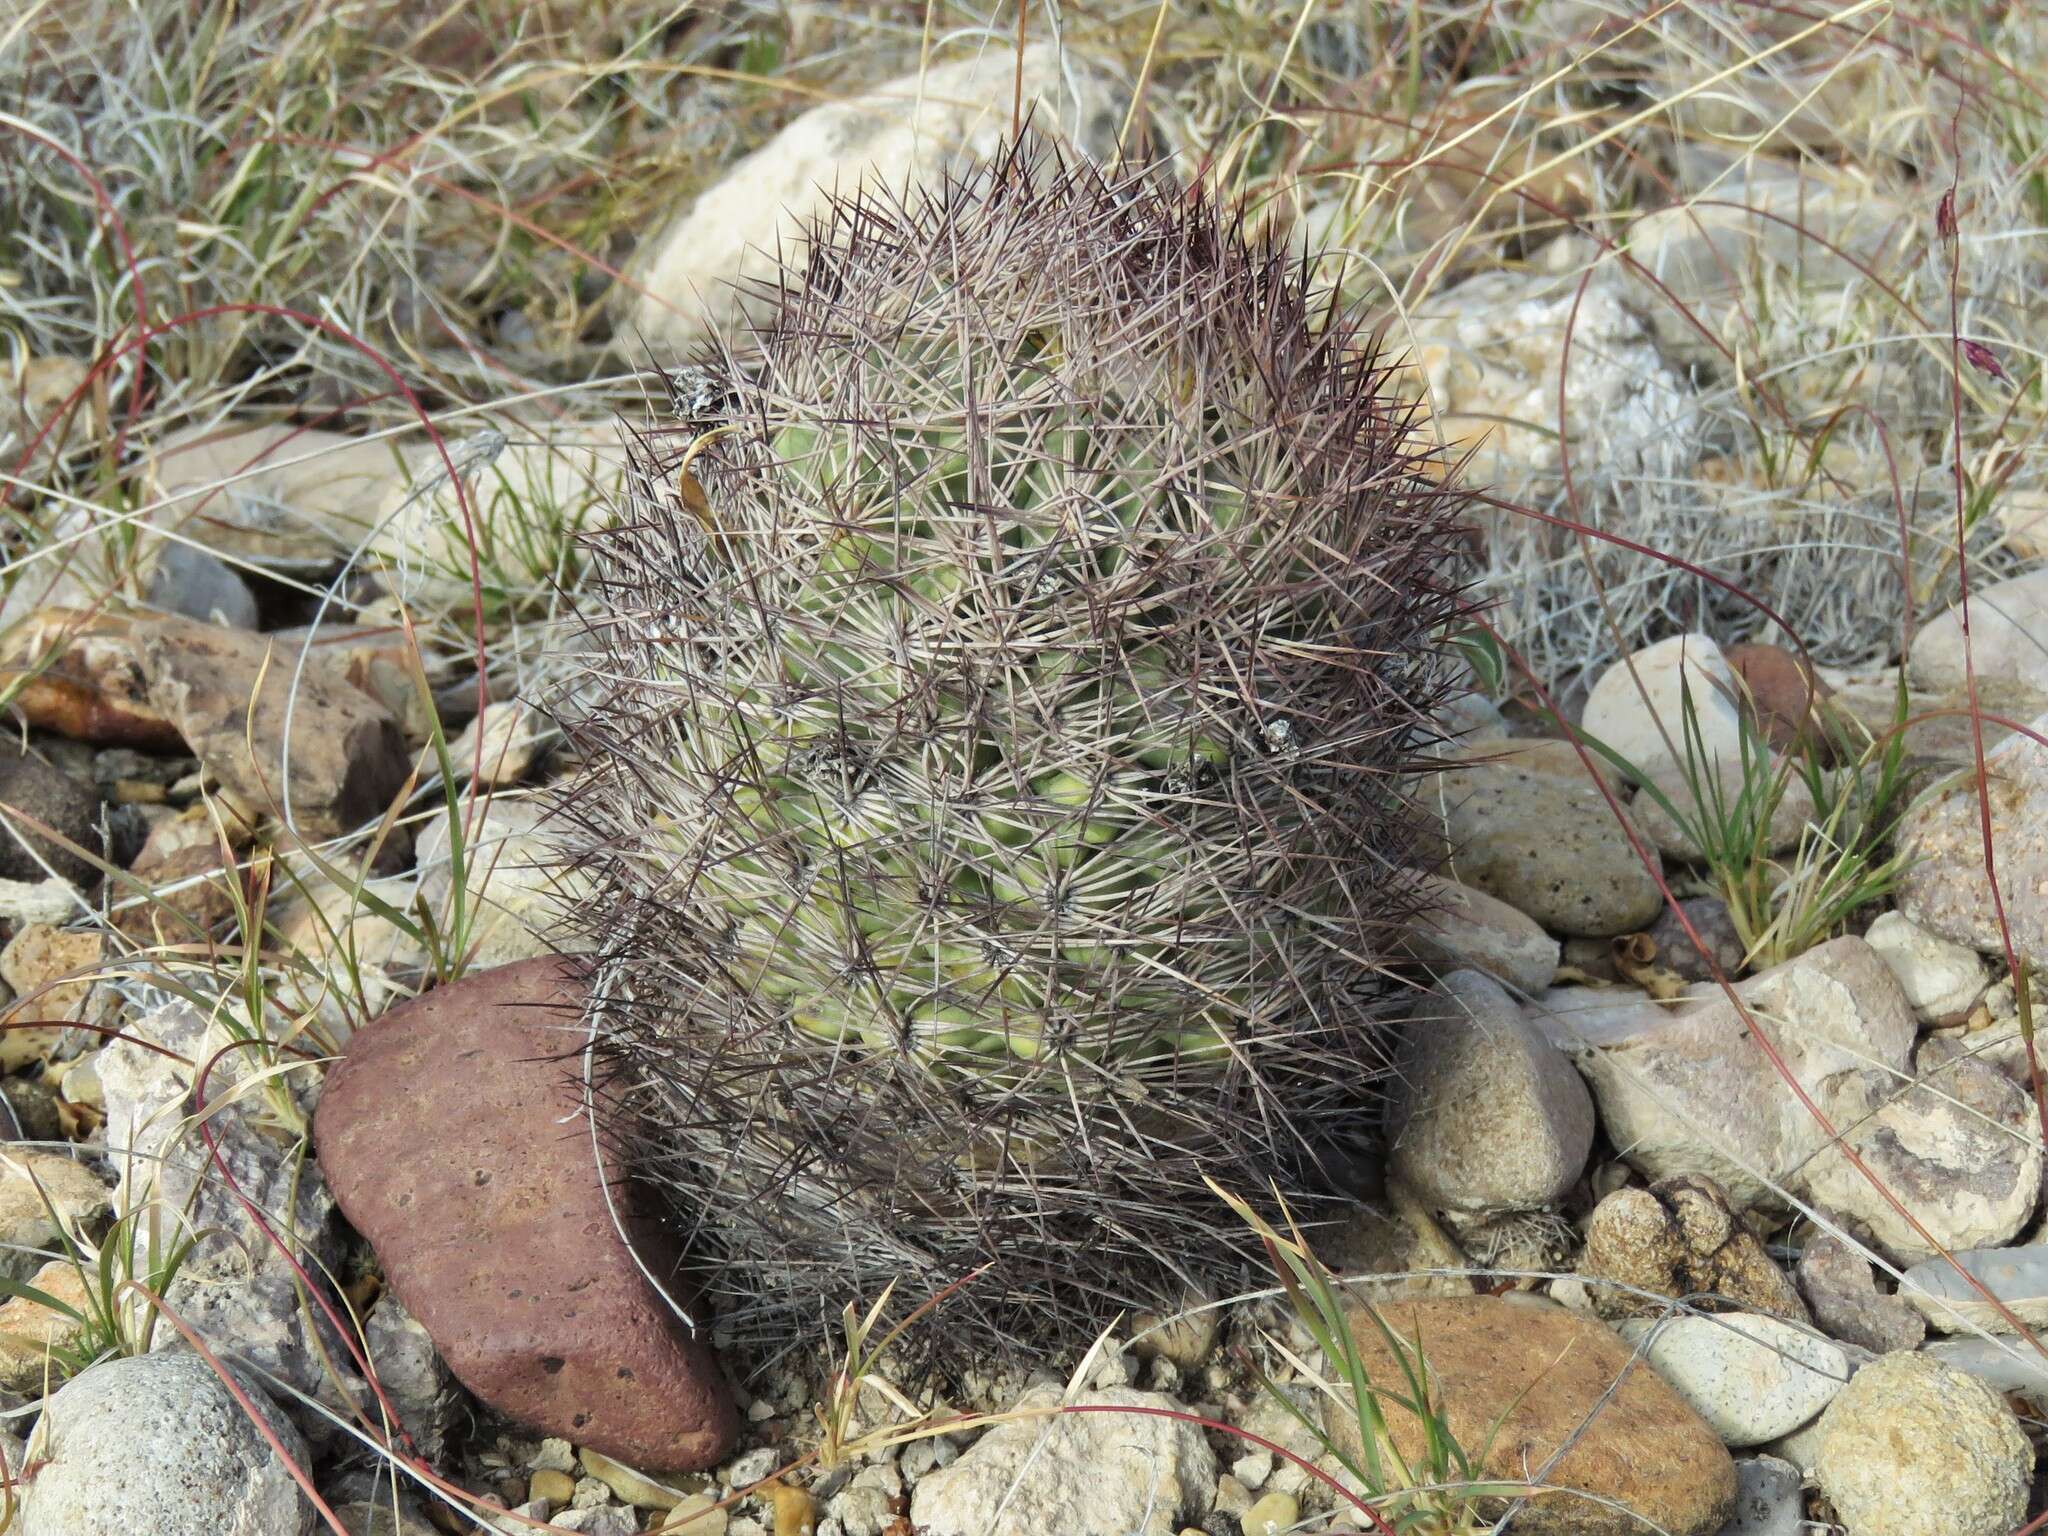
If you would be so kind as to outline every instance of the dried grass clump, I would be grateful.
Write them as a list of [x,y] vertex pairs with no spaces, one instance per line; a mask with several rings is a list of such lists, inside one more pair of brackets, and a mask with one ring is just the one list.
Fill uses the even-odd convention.
[[1311,1200],[1351,1174],[1380,1054],[1389,940],[1420,898],[1403,872],[1419,846],[1400,780],[1444,685],[1442,634],[1458,610],[1459,494],[1441,486],[1388,374],[1351,319],[1326,315],[1276,251],[1246,244],[1212,203],[1019,155],[917,207],[841,202],[779,288],[754,361],[676,375],[683,430],[644,441],[633,507],[593,543],[592,643],[571,735],[591,771],[565,804],[598,891],[587,910],[603,983],[596,1022],[620,1092],[645,1122],[644,1169],[672,1189],[713,1263],[709,1284],[743,1337],[772,1339],[907,1276],[934,1288],[994,1260],[924,1341],[944,1354],[1073,1339],[1130,1302],[1164,1303],[1241,1263],[1201,1176]]

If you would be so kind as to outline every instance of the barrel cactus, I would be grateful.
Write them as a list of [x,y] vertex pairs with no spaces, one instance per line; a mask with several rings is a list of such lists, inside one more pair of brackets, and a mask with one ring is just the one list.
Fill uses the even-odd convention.
[[1409,871],[1427,849],[1401,783],[1445,680],[1443,636],[1459,607],[1459,511],[1369,334],[1320,306],[1282,254],[1246,243],[1218,208],[1142,179],[1013,160],[908,207],[862,199],[837,202],[743,355],[722,352],[672,374],[676,418],[641,437],[631,505],[591,542],[597,589],[572,734],[588,771],[563,809],[582,850],[605,1083],[636,1112],[641,1170],[674,1192],[723,1313],[744,1337],[771,1338],[898,1280],[926,1290],[988,1266],[939,1310],[925,1342],[979,1350],[1084,1337],[1123,1304],[1155,1303],[1236,1272],[1243,1246],[1203,1179],[1310,1199],[1358,1177],[1390,995],[1390,943],[1420,898]]

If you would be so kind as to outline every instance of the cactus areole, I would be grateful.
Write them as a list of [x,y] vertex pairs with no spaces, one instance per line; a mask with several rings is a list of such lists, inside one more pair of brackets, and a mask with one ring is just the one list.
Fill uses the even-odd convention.
[[671,1189],[720,1311],[742,1339],[770,1341],[883,1291],[919,1298],[980,1269],[928,1319],[921,1338],[954,1358],[1085,1338],[1117,1311],[1237,1276],[1246,1243],[1202,1179],[1310,1202],[1355,1171],[1381,1073],[1391,942],[1419,899],[1407,874],[1424,849],[1402,780],[1445,685],[1443,634],[1458,612],[1463,498],[1445,486],[1412,406],[1357,319],[1328,311],[1283,254],[1248,242],[1216,207],[1140,176],[1110,178],[1019,154],[916,204],[840,201],[774,291],[774,315],[747,348],[672,374],[676,418],[641,437],[632,506],[591,544],[598,582],[572,735],[589,770],[562,808],[595,891],[584,911],[601,981],[593,1026],[608,1085],[638,1116],[640,1172]]

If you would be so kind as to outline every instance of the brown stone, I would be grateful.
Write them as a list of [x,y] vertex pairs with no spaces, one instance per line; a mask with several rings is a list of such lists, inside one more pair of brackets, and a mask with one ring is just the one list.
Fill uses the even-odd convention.
[[99,932],[63,930],[41,922],[22,925],[0,953],[0,976],[16,995],[0,1012],[0,1071],[15,1072],[54,1054],[67,1025],[89,1021],[88,998],[104,953],[104,938]]
[[310,838],[335,836],[382,815],[403,786],[410,766],[404,740],[392,715],[349,681],[341,666],[315,655],[300,669],[298,652],[261,635],[169,618],[138,627],[137,640],[153,704],[176,723],[201,763],[246,804],[282,811],[285,804],[285,730],[290,719],[289,804],[292,824]]
[[85,1326],[81,1319],[91,1315],[85,1277],[80,1265],[65,1258],[47,1262],[26,1282],[29,1287],[71,1308],[76,1317],[24,1294],[16,1294],[0,1302],[0,1387],[12,1393],[39,1392],[46,1382],[54,1387],[65,1368],[54,1356],[72,1346]]
[[0,686],[16,685],[12,706],[31,725],[81,742],[173,753],[184,749],[181,733],[149,700],[147,684],[125,619],[59,607],[35,612],[7,635],[0,653]]
[[1789,1277],[1772,1261],[1762,1243],[1736,1216],[1719,1184],[1702,1175],[1678,1175],[1645,1188],[1624,1188],[1606,1196],[1593,1211],[1578,1272],[1588,1280],[1612,1282],[1591,1287],[1595,1308],[1608,1318],[1655,1316],[1669,1309],[1665,1298],[1682,1298],[1702,1309],[1735,1308],[1806,1320],[1805,1306]]
[[[122,883],[113,916],[115,927],[141,944],[191,942],[197,932],[209,932],[235,915],[235,888],[246,883],[231,845],[224,848],[213,808],[202,804],[154,826],[128,871],[134,884]],[[240,826],[227,817],[230,828]]]
[[1774,749],[1783,752],[1798,747],[1814,747],[1826,741],[1826,719],[1823,713],[1832,691],[1803,658],[1782,646],[1765,643],[1750,643],[1732,647],[1723,654],[1742,684],[1755,720]]
[[1926,1319],[1902,1297],[1879,1292],[1870,1262],[1847,1243],[1824,1231],[1809,1241],[1796,1266],[1796,1280],[1816,1322],[1831,1337],[1877,1353],[1917,1349],[1926,1335]]
[[[1494,1297],[1394,1301],[1379,1308],[1378,1317],[1401,1339],[1411,1364],[1419,1350],[1448,1433],[1477,1461],[1473,1479],[1539,1484],[1548,1491],[1532,1497],[1513,1522],[1519,1536],[1637,1536],[1647,1528],[1679,1536],[1714,1536],[1733,1510],[1737,1476],[1727,1451],[1704,1421],[1609,1329],[1576,1313]],[[1391,1441],[1419,1479],[1429,1477],[1422,1420],[1393,1400],[1407,1391],[1402,1368],[1373,1317],[1359,1311],[1351,1326],[1370,1379],[1387,1389],[1381,1400]],[[1324,1424],[1338,1448],[1355,1457],[1361,1448],[1356,1418],[1330,1403]],[[1480,1502],[1493,1519],[1507,1502],[1497,1498]]]
[[38,755],[13,744],[0,747],[0,879],[42,883],[48,876],[39,857],[61,878],[89,889],[98,883],[99,873],[92,863],[45,834],[45,829],[79,848],[95,853],[101,848],[97,828],[101,801],[96,789],[59,771]]
[[[644,1278],[606,1208],[577,1074],[584,989],[572,961],[546,956],[476,974],[395,1008],[357,1033],[326,1085],[314,1128],[321,1166],[346,1217],[372,1242],[399,1302],[423,1325],[457,1378],[486,1403],[525,1424],[649,1471],[683,1472],[715,1465],[729,1450],[739,1428],[732,1397],[704,1332],[693,1337]],[[637,1213],[634,1186],[620,1181],[612,1190],[642,1258],[673,1292],[676,1265]]]

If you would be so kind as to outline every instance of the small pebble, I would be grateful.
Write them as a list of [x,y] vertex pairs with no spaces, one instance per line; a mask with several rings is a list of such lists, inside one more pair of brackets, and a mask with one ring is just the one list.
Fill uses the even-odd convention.
[[578,1509],[589,1509],[602,1507],[612,1502],[613,1491],[606,1483],[596,1477],[586,1476],[576,1480],[571,1503]]
[[1272,1492],[1264,1495],[1248,1508],[1239,1520],[1244,1536],[1282,1536],[1293,1529],[1299,1519],[1299,1505],[1293,1497],[1284,1493]]
[[728,1536],[728,1515],[712,1498],[703,1494],[687,1494],[682,1497],[672,1510],[652,1512],[646,1524],[648,1530],[676,1533],[680,1536]]
[[1738,1490],[1735,1513],[1719,1536],[1800,1536],[1803,1512],[1802,1477],[1798,1467],[1774,1457],[1762,1456],[1737,1462]]
[[681,1496],[680,1490],[662,1484],[593,1450],[584,1447],[579,1453],[583,1468],[590,1476],[603,1482],[622,1502],[636,1507],[663,1510],[674,1508]]
[[942,1437],[932,1437],[911,1442],[902,1448],[898,1464],[903,1478],[913,1483],[933,1471],[948,1465],[958,1458],[959,1450],[951,1441]]
[[772,1512],[774,1536],[813,1536],[815,1525],[815,1512],[810,1496],[805,1490],[778,1482],[759,1490],[760,1496],[766,1500]]
[[1274,1459],[1272,1453],[1264,1450],[1256,1450],[1238,1458],[1231,1466],[1231,1474],[1248,1489],[1255,1490],[1261,1488],[1272,1474]]
[[1248,1490],[1234,1476],[1225,1475],[1220,1479],[1214,1501],[1214,1508],[1226,1514],[1241,1517],[1249,1513],[1253,1502]]
[[759,1447],[740,1456],[730,1463],[726,1471],[730,1486],[737,1489],[743,1489],[762,1481],[775,1471],[779,1463],[777,1452],[773,1447]]
[[548,1470],[572,1474],[576,1465],[575,1453],[567,1439],[551,1437],[542,1440],[537,1450],[528,1463],[529,1470]]
[[551,1468],[542,1468],[531,1475],[528,1485],[529,1497],[536,1500],[545,1500],[555,1504],[566,1504],[572,1500],[576,1491],[576,1483],[567,1473]]

